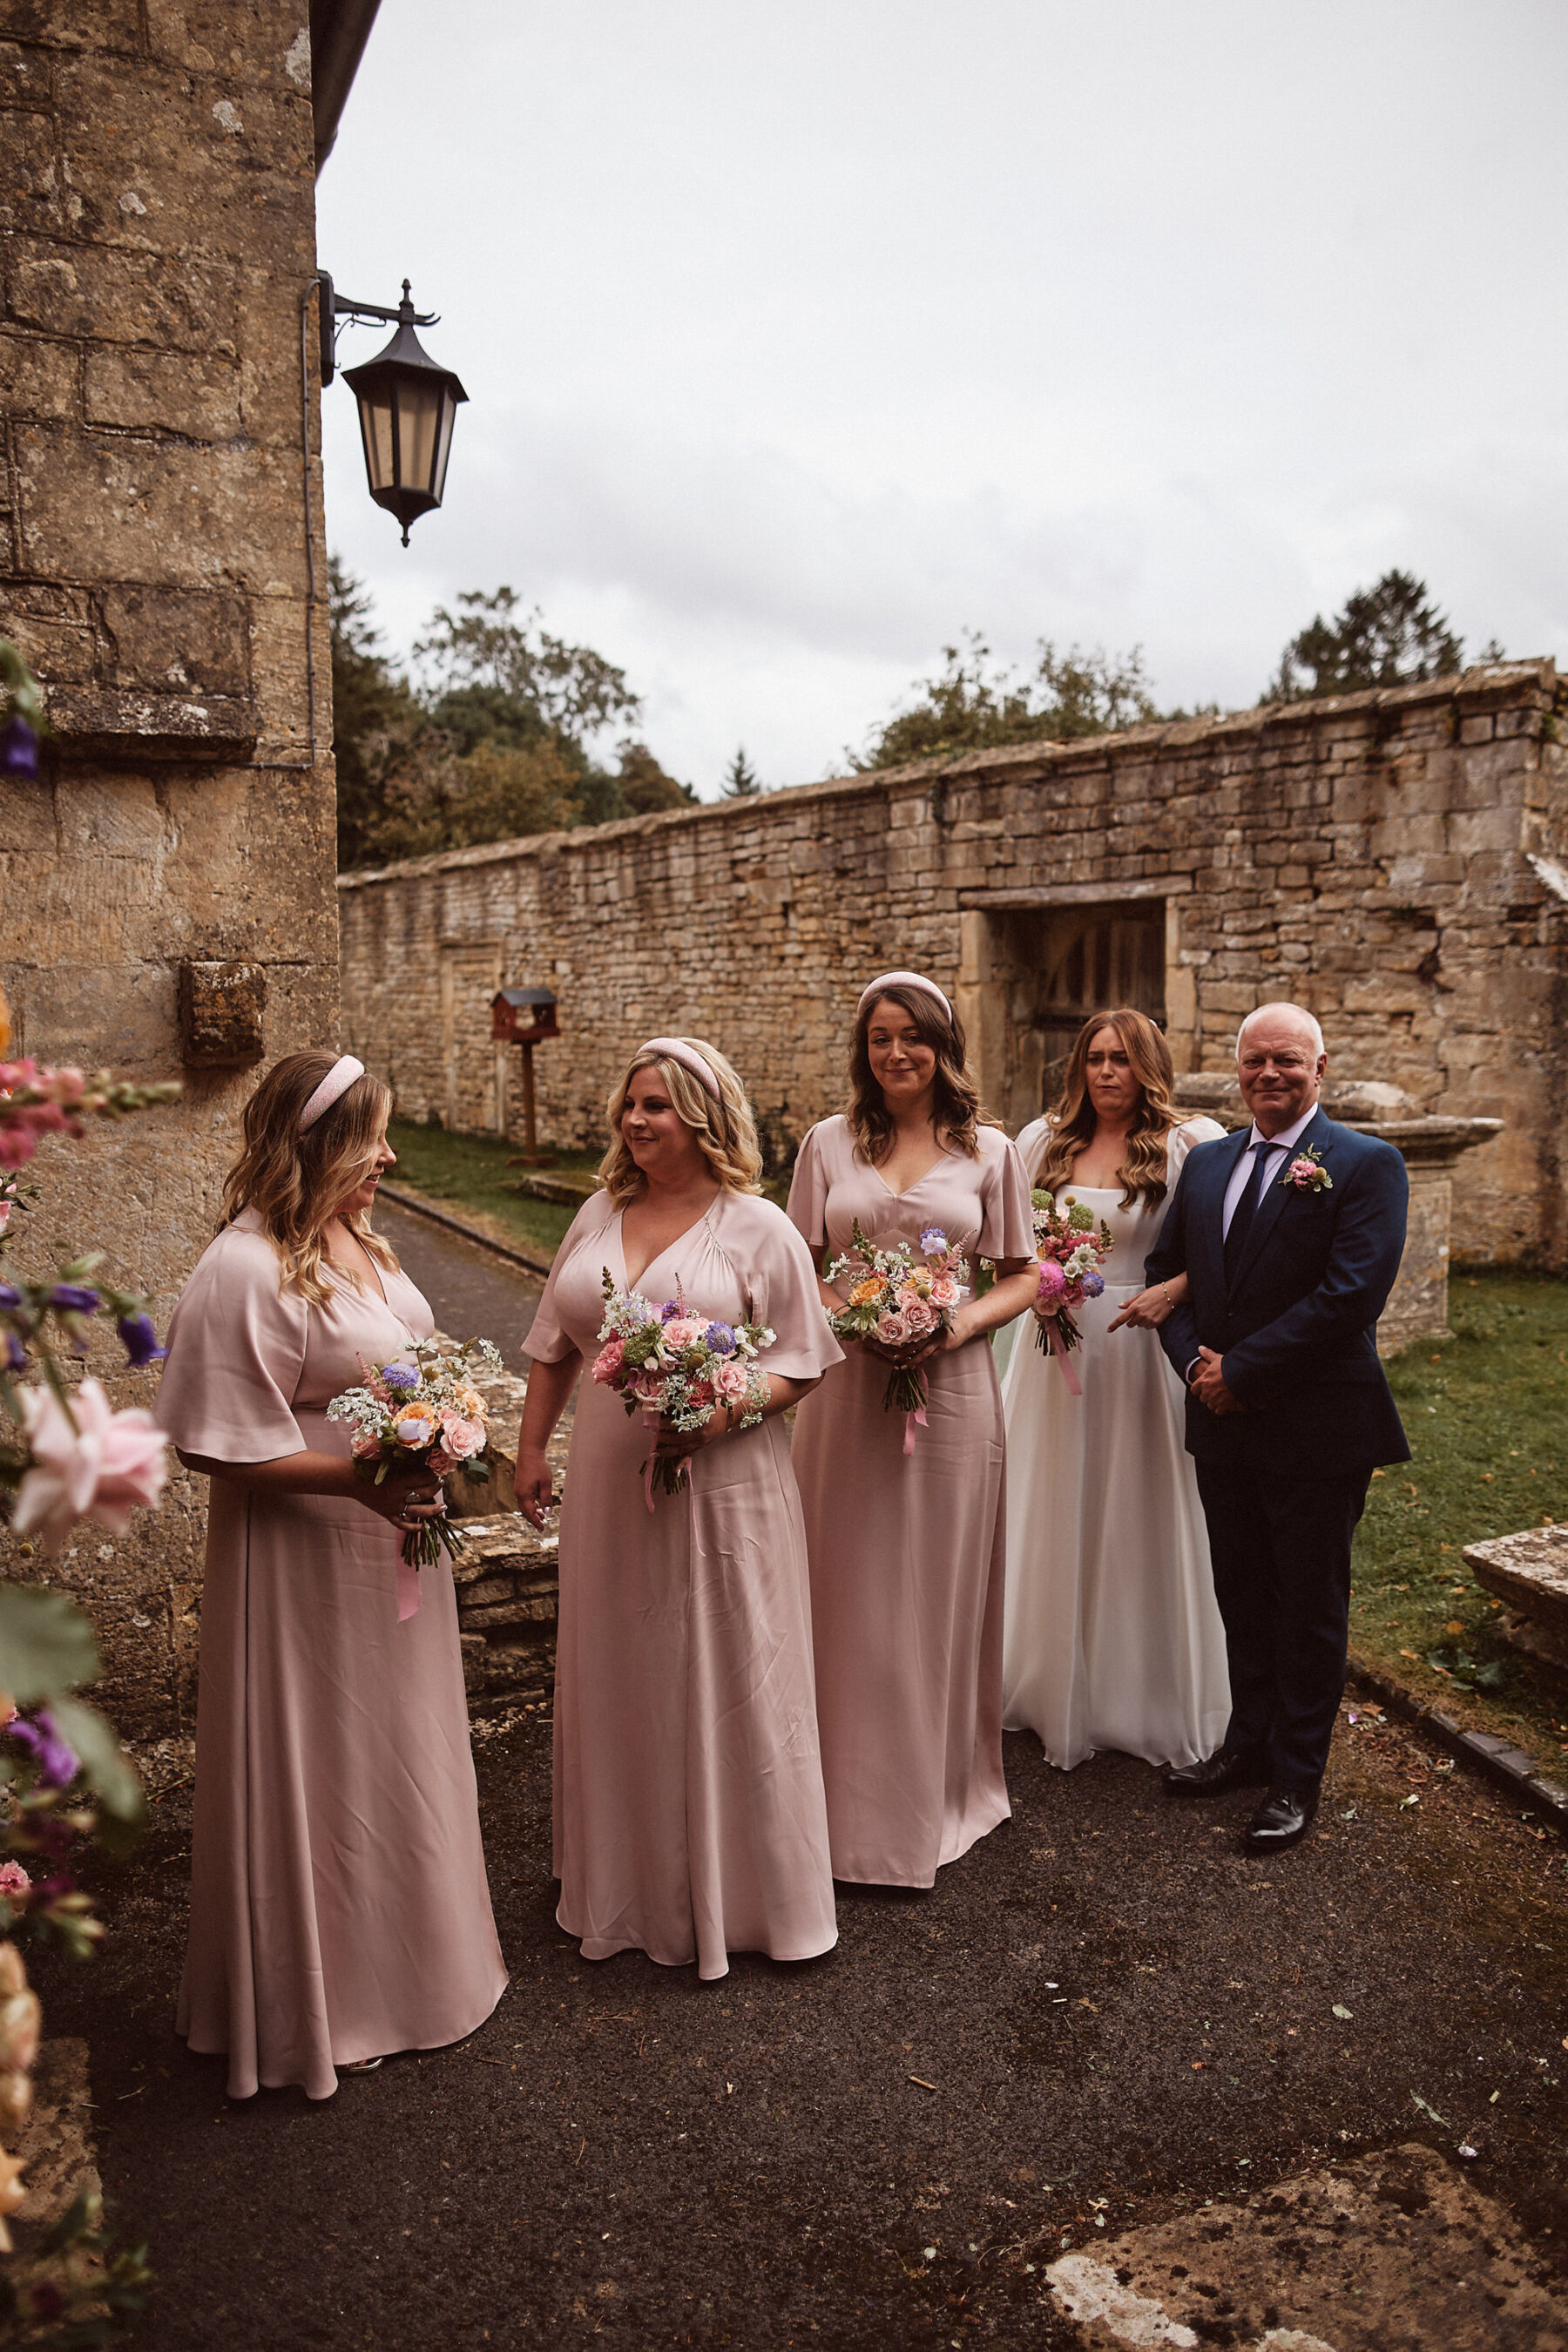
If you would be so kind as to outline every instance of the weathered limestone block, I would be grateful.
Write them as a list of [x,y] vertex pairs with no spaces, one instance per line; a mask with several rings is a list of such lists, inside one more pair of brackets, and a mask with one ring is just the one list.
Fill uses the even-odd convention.
[[198,588],[211,580],[211,549],[222,545],[227,575],[266,593],[305,590],[299,457],[285,465],[264,449],[219,443],[195,453],[174,444],[76,433],[58,426],[25,425],[16,429],[16,471],[24,551],[30,567],[44,578],[123,582]]
[[230,273],[197,260],[18,236],[7,259],[6,286],[11,319],[57,336],[86,337],[114,343],[146,344],[163,351],[233,352],[237,347],[237,308]]
[[14,419],[75,423],[81,415],[81,356],[76,346],[65,342],[41,341],[35,337],[0,331],[0,412]]
[[202,355],[148,351],[117,345],[89,348],[86,355],[84,417],[89,425],[177,434],[194,441],[216,440],[236,436],[242,430],[239,371],[236,362]]
[[1568,1527],[1548,1526],[1465,1547],[1462,1556],[1482,1586],[1507,1604],[1504,1632],[1516,1645],[1568,1670]]
[[222,696],[246,696],[250,683],[247,607],[243,598],[216,591],[197,593],[142,586],[106,588],[99,601],[102,624],[117,682]]

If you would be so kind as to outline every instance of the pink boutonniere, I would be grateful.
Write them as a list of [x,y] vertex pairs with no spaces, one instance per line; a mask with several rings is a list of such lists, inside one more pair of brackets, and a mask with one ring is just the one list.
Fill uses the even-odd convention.
[[1288,1163],[1281,1183],[1298,1191],[1317,1193],[1332,1189],[1332,1178],[1322,1165],[1317,1150],[1313,1148],[1302,1154],[1293,1157]]

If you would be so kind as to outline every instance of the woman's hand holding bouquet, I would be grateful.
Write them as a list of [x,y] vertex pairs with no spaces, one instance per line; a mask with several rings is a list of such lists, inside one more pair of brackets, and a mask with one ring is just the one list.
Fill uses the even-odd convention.
[[[353,1423],[352,1451],[357,1471],[377,1489],[370,1506],[405,1531],[401,1557],[409,1566],[433,1565],[444,1552],[454,1557],[463,1547],[463,1537],[446,1517],[441,1478],[459,1467],[480,1479],[489,1477],[487,1407],[472,1382],[474,1374],[493,1376],[502,1369],[499,1352],[488,1339],[475,1339],[451,1357],[431,1342],[414,1343],[413,1360],[363,1366],[364,1383],[331,1400],[326,1418]],[[421,1514],[411,1524],[410,1509]]]
[[852,1227],[852,1249],[828,1265],[824,1279],[830,1285],[846,1278],[850,1284],[844,1304],[827,1313],[836,1338],[867,1347],[892,1367],[883,1407],[905,1413],[904,1453],[912,1452],[915,1426],[924,1426],[929,1381],[920,1364],[952,1334],[957,1312],[967,1294],[968,1265],[940,1228],[929,1227],[921,1234],[918,1255],[903,1243],[884,1250],[872,1245],[857,1221]]
[[760,1423],[772,1397],[771,1379],[755,1360],[775,1339],[772,1328],[750,1321],[735,1326],[691,1312],[681,1295],[657,1306],[636,1292],[619,1289],[606,1267],[603,1278],[606,1312],[599,1333],[602,1348],[592,1367],[592,1380],[619,1394],[628,1416],[639,1410],[655,1443],[642,1468],[647,1506],[652,1511],[654,1485],[667,1495],[677,1494],[689,1478],[688,1456],[708,1442]]

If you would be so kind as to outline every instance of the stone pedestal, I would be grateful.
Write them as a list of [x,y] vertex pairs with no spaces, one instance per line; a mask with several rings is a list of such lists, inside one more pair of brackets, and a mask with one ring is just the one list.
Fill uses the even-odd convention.
[[1545,1526],[1466,1547],[1462,1556],[1480,1584],[1507,1605],[1503,1629],[1508,1639],[1519,1647],[1568,1671],[1568,1528]]
[[[1321,1105],[1330,1118],[1393,1144],[1405,1160],[1411,1182],[1406,1241],[1394,1286],[1378,1327],[1378,1352],[1389,1356],[1419,1339],[1447,1338],[1453,1171],[1462,1154],[1500,1134],[1504,1122],[1494,1118],[1463,1119],[1414,1115],[1415,1108],[1398,1088],[1377,1083],[1361,1083],[1325,1090]],[[1185,1075],[1176,1080],[1181,1107],[1186,1113],[1202,1112],[1233,1129],[1248,1122],[1235,1077],[1224,1075]]]

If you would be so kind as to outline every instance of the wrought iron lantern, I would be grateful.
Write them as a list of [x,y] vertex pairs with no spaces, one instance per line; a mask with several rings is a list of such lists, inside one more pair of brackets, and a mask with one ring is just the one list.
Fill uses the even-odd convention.
[[411,300],[409,280],[403,280],[403,299],[395,310],[352,301],[337,295],[324,272],[321,279],[322,383],[331,383],[335,368],[335,325],[343,317],[396,321],[396,331],[380,353],[342,373],[358,404],[370,495],[374,502],[388,509],[401,525],[403,545],[408,545],[411,523],[442,503],[456,408],[468,398],[458,376],[431,358],[419,341],[415,327],[435,323],[437,314],[417,314]]

